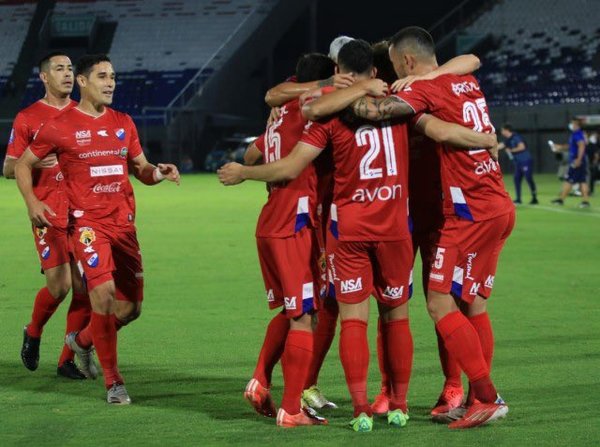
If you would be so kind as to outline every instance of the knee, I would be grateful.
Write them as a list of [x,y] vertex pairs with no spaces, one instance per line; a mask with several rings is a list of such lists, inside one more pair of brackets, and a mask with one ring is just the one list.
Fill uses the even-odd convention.
[[115,310],[115,316],[122,324],[124,326],[135,320],[140,317],[142,311],[141,306],[135,304],[129,303],[125,306],[118,306]]
[[99,311],[103,313],[110,313],[115,299],[115,290],[113,282],[109,282],[98,286],[91,290],[90,295],[90,299],[92,306],[94,310]]
[[71,285],[69,281],[60,281],[58,282],[54,282],[47,285],[48,290],[50,293],[56,300],[61,301],[67,296],[71,288]]

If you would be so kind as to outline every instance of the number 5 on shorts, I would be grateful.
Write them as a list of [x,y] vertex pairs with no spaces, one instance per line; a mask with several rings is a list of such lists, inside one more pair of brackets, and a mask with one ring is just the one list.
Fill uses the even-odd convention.
[[434,263],[434,268],[438,270],[442,268],[444,260],[444,254],[446,250],[445,248],[438,247],[437,250]]

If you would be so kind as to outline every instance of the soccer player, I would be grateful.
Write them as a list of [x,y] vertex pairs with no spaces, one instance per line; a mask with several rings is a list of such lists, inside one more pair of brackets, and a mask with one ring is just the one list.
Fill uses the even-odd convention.
[[140,316],[143,296],[143,270],[135,226],[135,204],[132,186],[128,177],[129,169],[143,184],[154,185],[165,179],[179,183],[179,173],[173,164],[152,165],[146,159],[141,148],[135,125],[130,117],[107,107],[112,103],[115,86],[115,72],[107,55],[85,55],[77,62],[76,79],[81,92],[81,102],[75,107],[46,122],[16,165],[17,183],[26,203],[31,221],[35,227],[52,226],[51,218],[56,214],[49,205],[35,197],[32,186],[32,170],[34,165],[52,153],[56,155],[64,174],[66,191],[74,224],[71,239],[78,265],[83,271],[90,297],[92,312],[89,325],[81,332],[67,335],[66,340],[85,368],[93,343],[103,370],[108,404],[127,404],[131,402],[117,365],[117,329]]
[[561,192],[559,198],[553,200],[552,204],[563,205],[566,198],[569,194],[574,184],[579,184],[582,195],[582,201],[579,208],[590,208],[589,195],[589,187],[587,181],[586,139],[579,119],[573,117],[569,124],[569,129],[571,133],[568,144],[556,144],[551,141],[549,143],[553,152],[568,151],[569,163],[569,168],[566,179],[563,183],[563,187]]
[[[468,428],[487,423],[506,415],[509,409],[498,395],[490,377],[494,343],[486,302],[491,293],[500,252],[514,225],[514,206],[505,190],[499,165],[486,150],[459,151],[452,145],[445,145],[440,153],[441,171],[444,198],[443,209],[445,217],[428,282],[428,311],[450,355],[455,358],[468,377],[472,394],[467,400],[468,409],[462,418],[449,424],[449,428]],[[477,82],[472,76],[443,75],[431,81],[414,82],[410,87],[385,98],[364,98],[353,100],[360,92],[360,86],[354,86],[325,96],[311,104],[325,110],[335,110],[351,104],[355,114],[367,119],[385,120],[429,112],[436,116],[461,125],[471,126],[475,131],[493,133],[485,99]],[[390,58],[399,77],[412,73],[420,66],[436,67],[435,46],[429,32],[417,27],[408,27],[397,33],[390,41]],[[468,305],[467,318],[460,311],[454,297],[459,298]]]
[[[257,365],[253,377],[247,385],[244,396],[259,413],[269,417],[276,417],[277,425],[283,427],[327,424],[326,420],[317,416],[301,407],[301,397],[313,364],[313,353],[320,345],[314,339],[312,321],[319,296],[319,273],[318,269],[319,247],[316,232],[318,227],[317,207],[318,201],[316,167],[310,164],[296,179],[289,182],[269,183],[269,197],[259,217],[256,233],[258,253],[270,310],[284,307],[269,323]],[[245,159],[246,163],[253,164],[260,159],[265,163],[273,163],[289,154],[300,138],[306,122],[301,113],[299,99],[294,99],[281,107],[279,119],[267,126],[266,132],[255,140],[248,150]],[[296,78],[299,83],[307,83],[333,74],[335,64],[327,56],[315,53],[304,55],[299,59],[296,70]],[[270,393],[272,369],[280,358],[284,377],[284,390],[280,409],[276,412]]]
[[[406,398],[412,363],[412,339],[408,323],[408,300],[411,286],[412,250],[408,228],[407,173],[408,168],[407,129],[403,122],[372,124],[339,116],[335,116],[323,122],[308,122],[301,141],[288,156],[274,163],[251,167],[230,163],[217,172],[225,185],[236,184],[246,179],[269,181],[284,181],[294,178],[331,143],[334,162],[334,192],[327,246],[328,266],[339,305],[342,322],[340,353],[354,407],[354,417],[350,424],[355,431],[372,431],[373,421],[366,390],[369,355],[366,331],[369,311],[368,297],[375,291],[384,323],[386,354],[393,386],[388,421],[393,426],[403,427],[408,420]],[[387,84],[374,78],[373,53],[368,43],[356,40],[347,44],[340,50],[338,62],[340,73],[354,73],[360,87],[366,92],[381,96],[387,89]],[[427,115],[421,121],[422,131],[436,140],[442,137],[457,144],[495,146],[495,137],[474,132],[460,126],[448,124]]]
[[[72,300],[67,315],[66,333],[83,329],[89,321],[90,309],[89,300],[77,268],[71,258],[67,236],[68,204],[64,187],[63,175],[55,155],[51,154],[36,164],[33,171],[33,192],[38,199],[44,202],[54,210],[55,216],[48,217],[53,226],[33,227],[35,245],[40,259],[41,267],[46,279],[46,286],[40,289],[35,298],[31,320],[25,327],[21,354],[21,358],[26,368],[33,371],[39,367],[39,348],[44,327],[68,293],[73,288]],[[43,123],[76,106],[76,102],[70,99],[74,81],[71,61],[67,55],[62,52],[53,52],[42,58],[39,64],[40,78],[44,85],[45,91],[44,97],[18,113],[13,124],[3,168],[3,173],[6,178],[15,178],[14,169],[17,162],[31,142]],[[72,379],[85,379],[86,375],[78,369],[74,362],[74,352],[64,345],[58,362],[57,375]],[[93,377],[95,372],[88,373]]]
[[532,198],[530,202],[531,205],[538,204],[536,192],[536,186],[533,177],[533,159],[521,135],[515,132],[510,124],[504,124],[501,129],[502,136],[504,137],[504,141],[499,146],[499,150],[506,149],[508,155],[514,163],[515,169],[514,178],[516,197],[514,201],[515,204],[521,204],[521,187],[523,176],[524,176],[529,186],[531,192]]

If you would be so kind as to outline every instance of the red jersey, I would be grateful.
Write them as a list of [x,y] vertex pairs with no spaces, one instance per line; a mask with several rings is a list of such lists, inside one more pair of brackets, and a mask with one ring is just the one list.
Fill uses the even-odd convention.
[[135,213],[135,204],[132,186],[128,177],[128,162],[142,153],[136,128],[131,118],[126,114],[107,108],[101,116],[95,117],[81,111],[76,107],[48,122],[41,128],[31,146],[31,151],[40,159],[51,153],[56,153],[63,172],[72,215],[77,221],[77,225],[88,222],[105,226],[117,226],[121,227],[133,224]]
[[[444,200],[443,205],[444,215],[454,215],[473,221],[482,221],[510,212],[514,206],[504,186],[502,174],[499,164],[493,160],[485,149],[461,150],[444,144],[440,151],[441,173]],[[476,131],[489,133],[496,132],[490,120],[485,98],[476,79],[472,76],[442,75],[431,81],[417,81],[396,95],[412,107],[415,113],[427,112],[443,120],[472,128]]]
[[[61,109],[52,106],[41,100],[36,102],[19,112],[15,118],[8,143],[6,157],[16,159],[20,158],[32,141],[35,135],[44,123],[77,105],[76,101],[71,100],[69,104]],[[33,192],[38,199],[48,205],[55,213],[56,217],[47,216],[52,225],[66,229],[68,217],[68,202],[64,188],[63,176],[59,165],[57,162],[54,166],[46,168],[34,168],[32,172],[33,182]]]
[[337,116],[321,122],[308,122],[301,141],[322,150],[331,142],[334,165],[334,189],[330,215],[330,230],[335,237],[342,241],[374,241],[403,240],[410,237],[408,226],[408,144],[407,127],[405,123],[392,122],[368,123],[363,121],[353,124],[346,123]]
[[[317,204],[316,189],[316,175],[314,166],[311,162],[297,178],[289,182],[268,184],[269,197],[260,214],[256,230],[256,237],[285,238],[293,235],[307,225],[313,227]],[[289,155],[301,137],[306,121],[301,114],[299,100],[292,100],[281,107],[281,116],[277,121],[268,126],[266,132],[255,141],[255,145],[262,153],[264,163],[271,163]]]

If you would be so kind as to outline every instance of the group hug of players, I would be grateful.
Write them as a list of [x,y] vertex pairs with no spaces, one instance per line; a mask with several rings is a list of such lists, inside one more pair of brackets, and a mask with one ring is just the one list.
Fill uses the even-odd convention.
[[[269,183],[269,197],[259,217],[256,233],[258,253],[270,309],[283,308],[269,323],[254,373],[243,394],[258,413],[275,419],[279,427],[328,424],[315,410],[334,406],[318,389],[318,374],[335,334],[338,316],[341,322],[339,352],[354,410],[349,426],[360,433],[373,430],[373,414],[386,415],[389,425],[404,428],[409,418],[407,396],[413,360],[413,343],[408,316],[408,301],[411,296],[414,258],[420,250],[428,312],[434,322],[445,383],[431,414],[435,421],[449,423],[449,428],[469,428],[495,421],[508,413],[508,406],[499,396],[490,377],[495,339],[485,304],[492,290],[499,254],[514,225],[515,208],[505,189],[496,156],[498,143],[482,90],[471,73],[480,66],[476,56],[460,56],[438,68],[432,37],[422,28],[408,26],[386,41],[372,46],[363,40],[340,37],[333,41],[329,57],[315,53],[300,57],[294,78],[269,90],[266,100],[274,108],[264,134],[248,147],[244,165],[229,162],[218,171],[219,181],[228,186],[255,179]],[[381,392],[372,403],[367,397],[369,296],[375,296],[379,310],[377,350],[382,381]],[[284,385],[282,403],[277,411],[270,394],[272,370],[280,359]],[[460,375],[464,372],[469,382],[468,393],[464,393]]]
[[[135,125],[129,116],[109,108],[115,89],[115,72],[107,55],[84,55],[77,63],[75,74],[70,58],[60,52],[47,55],[39,62],[40,77],[47,92],[43,98],[18,113],[13,124],[3,168],[4,177],[15,178],[25,201],[32,224],[34,240],[47,284],[37,292],[30,322],[25,326],[21,355],[25,367],[33,371],[38,368],[41,338],[44,326],[72,288],[72,299],[67,315],[65,344],[58,362],[57,375],[73,379],[97,378],[100,372],[94,359],[95,349],[104,377],[108,403],[119,405],[132,403],[117,365],[117,331],[140,315],[143,297],[143,268],[135,227],[135,201],[128,173],[132,174],[146,185],[154,185],[165,179],[179,183],[179,172],[173,164],[152,165],[147,161],[142,150]],[[79,103],[69,99],[76,81],[82,98]],[[78,365],[73,362],[76,354],[78,358]]]

